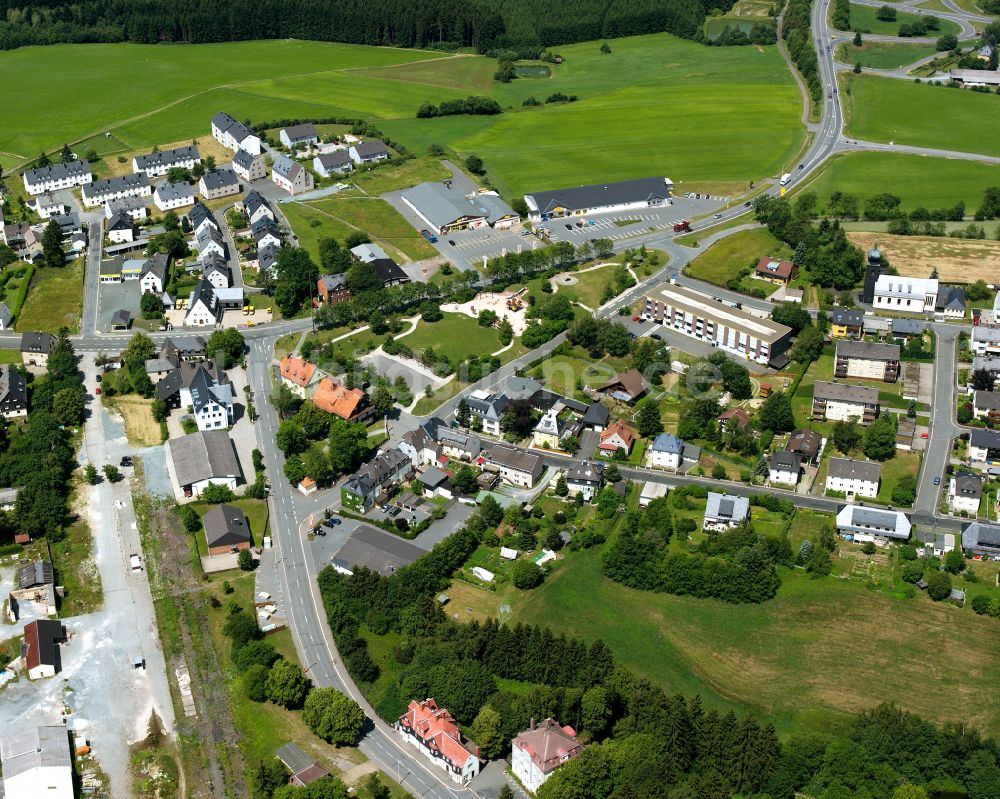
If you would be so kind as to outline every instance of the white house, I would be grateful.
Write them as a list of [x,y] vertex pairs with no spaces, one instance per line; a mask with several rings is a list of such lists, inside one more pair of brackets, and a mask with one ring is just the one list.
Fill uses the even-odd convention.
[[658,468],[679,469],[683,458],[683,442],[674,435],[669,433],[661,433],[655,438],[650,447],[650,466]]
[[355,164],[376,163],[388,160],[390,156],[389,150],[383,141],[377,139],[366,142],[358,142],[351,145],[348,150],[349,155]]
[[209,484],[222,485],[235,491],[243,478],[232,440],[226,430],[201,431],[170,440],[166,444],[169,454],[168,470],[184,497],[197,497]]
[[280,229],[274,221],[268,217],[263,217],[253,224],[251,228],[251,232],[258,250],[268,247],[280,247],[282,242]]
[[195,246],[198,251],[199,260],[203,261],[207,258],[213,255],[221,258],[225,258],[225,244],[220,231],[212,226],[203,226],[195,236]]
[[201,160],[197,147],[190,145],[182,147],[134,157],[132,162],[133,172],[138,173],[144,173],[150,178],[166,175],[170,169],[176,168],[191,169]]
[[973,517],[977,516],[982,495],[983,477],[967,472],[958,472],[949,480],[948,502],[950,509],[956,513],[966,513]]
[[139,279],[142,294],[151,293],[159,295],[163,293],[167,282],[168,255],[161,253],[156,253],[145,261]]
[[41,219],[48,219],[54,216],[58,216],[69,214],[72,210],[70,206],[61,199],[50,193],[44,193],[39,195],[32,201],[28,203],[39,215]]
[[480,764],[478,747],[463,736],[454,719],[446,709],[439,708],[433,697],[422,701],[412,700],[406,712],[397,721],[395,726],[404,741],[417,749],[435,766],[444,770],[452,781],[461,785],[468,784],[479,772]]
[[320,175],[325,178],[335,174],[344,174],[352,171],[354,164],[347,150],[341,150],[339,149],[332,152],[319,155],[313,158],[313,169]]
[[228,266],[224,260],[215,255],[206,258],[202,261],[203,273],[204,278],[211,284],[214,289],[226,289],[232,287],[232,275]]
[[802,459],[798,453],[783,450],[772,453],[769,464],[769,482],[773,485],[794,486],[798,484],[801,475]]
[[879,488],[881,467],[878,463],[844,458],[830,457],[828,464],[825,490],[840,492],[849,498],[854,497],[866,497],[873,498],[877,496]]
[[243,199],[242,204],[251,226],[255,224],[264,218],[268,218],[273,221],[276,221],[274,212],[268,203],[255,189],[251,189]]
[[219,226],[212,212],[201,202],[197,201],[193,207],[188,212],[187,217],[193,232],[196,236],[206,229],[213,228],[218,232]]
[[487,464],[497,469],[502,480],[513,485],[528,488],[532,487],[541,475],[544,467],[539,456],[525,451],[500,445],[493,445],[487,458]]
[[1000,327],[988,327],[980,325],[972,327],[972,334],[970,346],[974,356],[996,355],[1000,354]]
[[137,229],[134,220],[125,214],[119,213],[114,216],[107,224],[107,238],[113,243],[133,242],[137,236]]
[[521,732],[512,742],[511,770],[520,783],[532,794],[536,793],[541,785],[563,764],[580,754],[584,749],[583,745],[576,737],[575,730],[569,726],[562,726],[557,722],[550,718],[539,724],[532,722],[528,729]]
[[296,161],[282,154],[276,154],[272,167],[272,182],[283,190],[293,195],[311,190],[314,186],[313,177],[306,168]]
[[207,365],[203,363],[184,363],[178,368],[181,375],[181,384],[179,392],[180,404],[182,408],[191,408],[199,430],[205,431],[227,427],[234,422],[234,396],[233,386],[225,372],[214,365]]
[[211,284],[203,278],[191,293],[187,312],[185,318],[185,325],[194,326],[215,326],[221,321],[223,310],[218,302]]
[[157,185],[153,195],[154,203],[160,211],[166,211],[193,205],[195,201],[193,185],[185,182],[172,183],[164,181]]
[[146,218],[148,216],[145,199],[140,196],[132,196],[111,200],[105,204],[105,216],[108,220],[118,213],[126,213],[132,218],[137,220]]
[[846,421],[853,420],[866,425],[875,420],[879,410],[879,400],[878,391],[871,387],[824,381],[817,381],[814,386],[811,414],[813,418],[819,418],[831,421]]
[[84,184],[81,193],[84,204],[88,209],[114,200],[132,197],[148,197],[153,193],[148,177],[143,173],[120,176],[91,182]]
[[970,461],[980,467],[995,466],[1000,464],[1000,431],[989,429],[975,428],[970,431],[969,446],[969,455]]
[[879,276],[875,284],[873,298],[873,309],[901,312],[920,313],[934,310],[937,300],[939,284],[938,280],[933,278],[924,279],[883,274]]
[[279,132],[279,139],[284,147],[291,149],[301,145],[311,145],[319,142],[319,136],[313,123],[309,122],[282,128]]
[[721,531],[736,527],[749,517],[749,501],[747,497],[722,494],[710,491],[707,496],[703,530]]
[[253,155],[260,155],[262,151],[262,141],[256,133],[244,124],[236,120],[225,112],[219,112],[211,119],[212,136],[225,147],[234,151],[244,150]]
[[908,517],[900,511],[886,510],[852,504],[848,504],[839,510],[836,519],[837,530],[842,534],[851,534],[856,539],[867,540],[885,544],[891,540],[904,541],[909,539],[912,526]]
[[34,169],[26,170],[23,174],[24,187],[28,194],[33,196],[92,183],[92,177],[89,161],[77,160],[66,164],[60,163]]
[[604,464],[599,462],[582,461],[576,463],[566,471],[565,476],[570,498],[580,494],[585,502],[589,502],[602,487],[604,478]]
[[67,726],[63,724],[47,726],[30,726],[25,724],[10,729],[0,740],[0,765],[3,771],[3,793],[6,799],[74,799],[72,760]]
[[263,154],[254,155],[241,148],[234,157],[231,163],[231,168],[244,182],[249,183],[266,177],[267,171],[266,162]]

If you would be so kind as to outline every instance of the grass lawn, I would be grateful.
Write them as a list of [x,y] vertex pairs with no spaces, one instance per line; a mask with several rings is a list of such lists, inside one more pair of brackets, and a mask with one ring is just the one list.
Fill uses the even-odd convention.
[[22,364],[22,358],[19,349],[0,349],[0,364]]
[[[66,530],[62,540],[52,543],[51,548],[53,565],[58,575],[59,584],[63,586],[65,593],[59,604],[59,611],[61,618],[84,614],[99,609],[104,602],[100,572],[91,557],[93,537],[88,524],[82,517],[78,517]],[[48,558],[47,554],[39,551],[39,557]]]
[[130,445],[138,447],[159,446],[162,442],[161,427],[153,418],[151,409],[153,400],[131,395],[122,395],[111,399],[110,404],[122,415],[127,438]]
[[400,215],[389,203],[380,199],[361,197],[341,198],[334,197],[310,202],[312,208],[346,226],[350,231],[361,230],[369,234],[376,241],[382,244],[392,257],[394,253],[402,255],[404,260],[420,260],[436,256],[438,251],[424,239],[415,228]]
[[[370,171],[354,173],[348,180],[359,189],[370,196],[377,196],[389,192],[408,188],[423,182],[436,181],[451,177],[451,173],[437,159],[427,158],[415,158],[398,165],[384,165]],[[441,66],[453,66],[454,62],[450,59]],[[437,62],[426,62],[434,66]]]
[[934,46],[928,45],[893,43],[889,42],[864,42],[860,48],[848,43],[843,44],[838,47],[836,55],[838,61],[845,63],[854,64],[860,60],[863,67],[875,69],[896,69],[902,66],[907,66],[918,60],[936,53]]
[[[883,21],[876,18],[877,8],[873,6],[869,6],[851,3],[850,8],[850,18],[852,30],[860,30],[864,33],[896,36],[902,24],[911,24],[921,20],[921,16],[897,10],[896,21]],[[958,34],[961,30],[959,26],[947,19],[940,19],[940,29],[935,31],[928,31],[928,36],[935,38],[947,34]]]
[[432,323],[419,322],[414,332],[399,340],[416,352],[432,347],[438,352],[445,355],[454,363],[463,360],[471,355],[489,354],[501,348],[496,329],[481,327],[475,319],[458,313],[445,313],[440,321]]
[[906,212],[922,206],[930,209],[954,206],[958,201],[965,201],[969,213],[973,213],[980,204],[985,187],[1000,185],[1000,165],[991,165],[955,159],[936,158],[894,153],[866,152],[835,156],[802,191],[815,192],[818,196],[820,207],[825,206],[832,192],[839,191],[855,195],[863,208],[863,200],[885,190],[901,197],[901,208]]
[[[925,599],[895,600],[851,582],[832,579],[813,580],[800,572],[782,571],[783,584],[776,599],[757,605],[732,605],[720,601],[656,594],[626,588],[603,577],[597,550],[568,555],[565,563],[542,586],[521,596],[514,607],[514,621],[544,620],[559,631],[589,640],[601,638],[627,666],[673,692],[700,693],[707,707],[753,712],[774,723],[782,735],[802,730],[823,731],[846,720],[847,716],[888,700],[938,723],[954,719],[957,707],[965,720],[993,736],[1000,730],[1000,702],[991,688],[992,675],[1000,664],[1000,642],[992,633],[994,621]],[[947,651],[957,659],[956,668],[933,669],[934,680],[928,680],[927,651]]]
[[[994,95],[879,77],[849,74],[843,77],[843,94],[846,99],[847,135],[867,140],[914,145],[994,155],[1000,155],[1000,140],[992,133],[1000,123],[1000,103]],[[913,170],[924,176],[930,171],[926,164]]]
[[[774,256],[787,259],[791,257],[791,249],[777,239],[765,228],[760,228],[736,233],[720,240],[713,244],[686,267],[685,272],[688,276],[723,287],[745,267],[751,265],[755,266],[761,257]],[[765,285],[760,281],[755,281],[755,285]]]
[[[268,508],[265,500],[241,498],[227,504],[240,508],[245,514],[254,546],[260,546],[268,528]],[[203,556],[208,555],[205,533],[202,528],[195,536],[198,546],[199,554]],[[202,518],[213,505],[206,502],[195,502],[190,505]]]
[[572,273],[577,282],[571,285],[565,285],[559,284],[558,293],[563,294],[572,301],[580,303],[592,309],[598,308],[602,303],[606,287],[614,285],[614,279],[615,265],[610,265],[589,271]]
[[19,331],[57,332],[63,325],[69,327],[72,332],[76,332],[82,311],[84,259],[77,259],[61,269],[36,268],[28,293],[15,325]]
[[881,468],[881,480],[876,501],[888,504],[897,504],[892,502],[892,492],[901,477],[908,474],[916,478],[919,471],[921,458],[919,453],[897,450],[894,457],[882,463]]

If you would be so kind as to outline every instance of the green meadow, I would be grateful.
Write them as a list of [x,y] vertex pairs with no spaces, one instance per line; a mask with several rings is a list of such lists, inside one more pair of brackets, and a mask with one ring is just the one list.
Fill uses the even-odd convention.
[[838,191],[855,195],[863,207],[863,200],[879,192],[889,192],[901,197],[901,208],[906,212],[918,207],[934,208],[953,207],[958,201],[964,201],[970,214],[978,207],[986,187],[1000,185],[1000,165],[983,164],[973,161],[882,152],[860,152],[836,156],[830,160],[819,175],[801,190],[816,193],[821,207],[825,205],[832,193]]
[[846,75],[842,84],[848,135],[867,140],[920,146],[1000,156],[1000,139],[994,134],[1000,124],[1000,97],[995,95],[880,77]]
[[[452,149],[459,156],[480,154],[499,190],[512,194],[573,184],[660,174],[670,176],[679,187],[722,183],[734,193],[755,178],[780,174],[800,149],[804,133],[799,123],[801,99],[777,48],[709,48],[664,34],[613,40],[611,54],[601,54],[596,42],[561,47],[566,63],[552,66],[550,77],[522,78],[505,85],[491,80],[497,62],[486,57],[314,42],[271,41],[200,45],[66,45],[26,48],[0,54],[0,103],[9,108],[22,107],[21,85],[33,84],[32,113],[15,114],[0,130],[0,162],[8,168],[67,142],[105,154],[209,135],[209,118],[221,108],[241,119],[344,116],[366,118],[418,154],[433,142]],[[470,94],[490,94],[508,110],[497,117],[456,117],[416,120],[415,111],[423,101],[437,102]],[[578,96],[578,102],[523,108],[526,97],[543,101],[555,92]],[[35,78],[40,74],[60,75],[58,81],[39,83]]]
[[933,45],[906,44],[887,42],[864,42],[860,48],[848,43],[842,44],[837,48],[836,55],[838,61],[850,64],[860,63],[865,68],[889,70],[907,66],[925,57],[933,55],[937,52]]
[[[860,30],[864,33],[894,36],[898,34],[899,28],[902,24],[911,24],[921,20],[921,16],[897,10],[896,21],[884,21],[876,18],[877,8],[873,6],[869,6],[851,3],[850,9],[851,30]],[[940,19],[940,26],[939,30],[928,32],[928,37],[934,39],[945,34],[960,34],[961,28],[955,23],[946,19]]]

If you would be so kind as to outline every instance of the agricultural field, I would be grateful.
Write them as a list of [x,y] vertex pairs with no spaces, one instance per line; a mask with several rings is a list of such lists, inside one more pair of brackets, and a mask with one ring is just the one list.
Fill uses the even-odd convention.
[[79,258],[60,269],[40,267],[35,269],[28,293],[15,324],[18,331],[57,332],[63,325],[75,332],[82,314],[84,259]]
[[727,27],[749,33],[754,24],[770,22],[774,26],[774,17],[772,16],[775,6],[767,0],[739,0],[726,14],[719,16],[711,16],[706,19],[704,28],[706,37],[714,40]]
[[801,191],[817,193],[820,208],[824,208],[834,190],[857,196],[861,210],[864,200],[880,192],[889,192],[901,198],[901,210],[908,212],[918,207],[933,208],[952,207],[959,201],[965,201],[968,213],[973,213],[980,203],[986,186],[1000,186],[1000,166],[956,159],[939,158],[884,152],[859,152],[836,156],[827,163],[817,177],[809,182]]
[[[655,594],[630,589],[603,578],[599,551],[573,554],[541,587],[523,595],[514,608],[514,621],[528,622],[542,618],[561,631],[590,640],[601,638],[626,665],[672,692],[699,693],[708,708],[750,710],[775,724],[780,734],[827,730],[852,714],[883,702],[893,702],[938,723],[953,720],[958,707],[964,719],[991,736],[1000,731],[1000,704],[991,688],[991,676],[1000,665],[1000,642],[992,633],[994,621],[919,597],[900,601],[846,579],[813,580],[801,572],[782,570],[782,587],[774,600],[758,605],[732,605],[721,601]],[[928,682],[927,651],[948,651],[957,659],[956,668],[936,669]]]
[[896,69],[907,66],[921,59],[936,54],[934,46],[929,45],[907,44],[887,42],[864,42],[860,48],[848,43],[841,44],[836,51],[836,60],[850,64],[860,62],[863,67],[874,69]]
[[[689,264],[684,271],[687,276],[723,287],[743,269],[749,266],[755,266],[761,257],[770,256],[787,259],[793,254],[788,246],[774,237],[765,227],[738,232],[717,241]],[[757,287],[776,289],[776,286],[769,286],[765,282],[746,278],[747,282]]]
[[1000,156],[1000,140],[992,133],[1000,123],[1000,99],[995,95],[865,75],[844,75],[842,84],[848,135],[872,141],[889,142]]
[[[883,21],[876,18],[877,7],[851,3],[850,8],[851,29],[879,35],[897,35],[901,25],[910,24],[921,21],[921,16],[897,10],[896,21]],[[946,19],[940,19],[940,30],[927,32],[930,38],[936,38],[942,35],[960,33],[961,29],[956,23]]]
[[870,247],[876,240],[890,262],[900,275],[927,278],[935,268],[941,281],[948,283],[971,283],[981,279],[989,283],[995,283],[1000,261],[1000,242],[988,240],[966,240],[941,237],[899,236],[863,231],[852,231],[847,234],[849,239],[859,247]]

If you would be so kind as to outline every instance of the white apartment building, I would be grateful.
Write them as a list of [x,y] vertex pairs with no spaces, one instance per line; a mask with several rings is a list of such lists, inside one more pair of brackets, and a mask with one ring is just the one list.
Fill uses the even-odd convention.
[[877,463],[843,458],[831,457],[828,463],[828,467],[825,490],[841,492],[848,497],[866,497],[873,498],[877,496],[879,487],[881,466]]
[[921,313],[928,311],[934,312],[938,294],[939,283],[937,279],[930,278],[926,279],[888,275],[879,275],[874,288],[873,303],[874,309],[900,312]]

